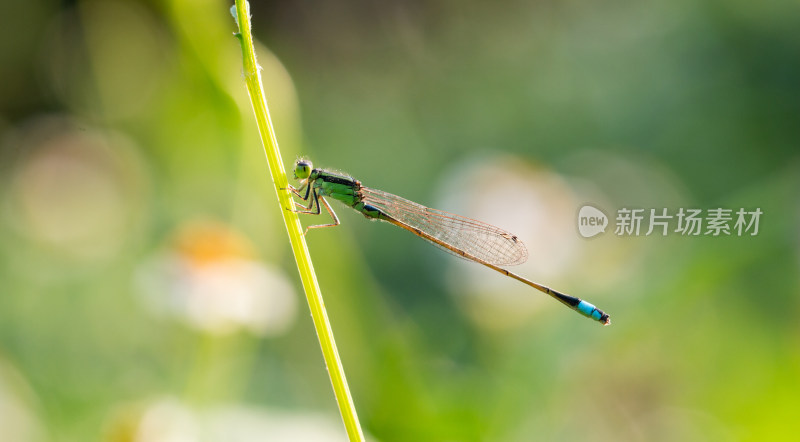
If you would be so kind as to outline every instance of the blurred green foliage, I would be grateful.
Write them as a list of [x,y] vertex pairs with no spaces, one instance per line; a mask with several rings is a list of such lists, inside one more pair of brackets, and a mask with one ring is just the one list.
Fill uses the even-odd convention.
[[[309,155],[317,166],[344,169],[370,186],[521,230],[534,261],[520,273],[589,300],[613,315],[605,329],[479,266],[459,262],[403,232],[338,208],[343,226],[314,232],[307,237],[364,431],[376,440],[795,440],[800,391],[800,198],[800,82],[800,3],[773,1],[545,2],[365,1],[345,2],[252,2],[253,21],[272,115],[287,168],[296,155]],[[162,440],[168,436],[224,441],[234,430],[254,440],[343,440],[344,435],[289,250],[241,76],[241,60],[228,3],[216,1],[35,1],[0,4],[0,440]],[[575,215],[583,203],[595,204],[612,218],[620,207],[762,209],[758,236],[604,236],[588,240],[578,237]]]

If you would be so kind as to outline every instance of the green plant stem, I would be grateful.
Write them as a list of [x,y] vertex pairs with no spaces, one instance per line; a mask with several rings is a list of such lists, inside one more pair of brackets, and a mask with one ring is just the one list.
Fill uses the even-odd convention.
[[269,167],[292,248],[299,271],[334,392],[348,436],[351,441],[363,441],[364,437],[361,429],[336,346],[321,294],[301,228],[298,215],[290,210],[294,207],[289,190],[284,190],[289,186],[264,95],[259,68],[257,64],[250,25],[249,3],[244,0],[235,0],[235,15],[239,28],[238,36],[242,49],[245,81],[267,158]]

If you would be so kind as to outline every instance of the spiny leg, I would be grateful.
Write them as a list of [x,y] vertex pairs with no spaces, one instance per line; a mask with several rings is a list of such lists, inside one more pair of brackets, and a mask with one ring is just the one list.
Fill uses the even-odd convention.
[[[290,184],[289,184],[287,188],[281,188],[281,190],[290,190],[295,196],[299,197],[302,201],[307,201],[309,197],[309,192],[311,189],[311,187],[306,179],[299,188],[296,188]],[[307,190],[305,196],[301,195],[303,189]]]
[[[326,200],[317,194],[315,189],[310,186],[307,189],[305,198],[299,195],[296,189],[292,188],[291,190],[303,200],[310,200],[308,207],[294,201],[297,206],[306,210],[293,210],[293,212],[300,214],[306,214],[317,215],[321,214],[321,208],[320,203],[325,206],[326,209],[333,220],[333,223],[308,226],[304,232],[304,236],[310,228],[317,228],[338,226],[340,222],[337,216]],[[316,206],[315,210],[311,209]]]
[[[314,190],[313,198],[309,198],[307,195],[305,200],[310,200],[307,206],[304,205],[298,202],[293,200],[294,205],[298,208],[303,209],[302,211],[294,210],[295,213],[303,213],[320,214],[318,199],[316,194]],[[315,213],[311,212],[313,207],[316,202],[317,206],[317,209]]]
[[[320,215],[321,211],[319,203],[319,199],[323,199],[318,196],[315,190],[311,190],[310,197],[310,202],[308,207],[302,206],[300,203],[294,202],[296,205],[305,210],[291,210],[294,212],[300,214],[305,214]],[[315,205],[316,202],[316,210],[311,210]]]
[[[298,202],[294,201],[293,202],[296,208],[304,209],[302,211],[294,210],[295,213],[310,213],[311,210],[314,203],[313,199],[309,204],[308,206],[304,206],[304,205]],[[315,213],[313,214],[317,214],[319,213]]]
[[333,220],[333,223],[327,224],[316,225],[308,226],[305,231],[304,236],[308,231],[309,229],[316,228],[332,227],[337,226],[341,223],[340,222],[337,216],[326,200],[322,197],[318,197],[317,210],[316,215],[320,213],[319,201],[321,201],[324,206]]
[[[303,201],[307,201],[310,203],[306,206],[297,202],[292,199],[294,206],[301,209],[305,209],[303,211],[299,211],[290,209],[285,210],[290,210],[296,213],[308,213],[312,208],[315,202],[315,198],[313,198],[309,201],[309,197],[312,190],[312,186],[306,180],[300,188],[296,188],[290,185],[288,188],[283,188],[280,190],[290,190],[292,193]],[[307,190],[305,196],[301,195],[301,193],[304,188]],[[319,210],[318,210],[316,214],[319,214]]]

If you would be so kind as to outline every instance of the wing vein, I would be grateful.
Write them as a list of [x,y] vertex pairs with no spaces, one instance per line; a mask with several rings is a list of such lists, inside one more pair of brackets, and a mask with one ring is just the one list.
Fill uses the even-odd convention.
[[[362,187],[363,201],[380,209],[390,216],[412,227],[420,230],[450,245],[478,258],[498,266],[506,266],[522,264],[527,260],[528,254],[525,244],[514,235],[502,229],[486,223],[458,215],[424,206],[384,191]],[[449,252],[446,248],[439,247]]]

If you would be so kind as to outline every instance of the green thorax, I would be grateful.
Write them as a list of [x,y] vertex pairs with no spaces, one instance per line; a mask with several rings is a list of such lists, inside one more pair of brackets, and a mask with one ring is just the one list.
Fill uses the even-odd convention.
[[366,217],[372,219],[386,219],[387,214],[376,207],[364,203],[361,182],[343,173],[321,169],[313,169],[308,178],[309,183],[320,197],[329,197],[343,203],[361,213]]
[[319,196],[329,197],[337,200],[349,206],[353,207],[361,201],[360,188],[361,190],[361,182],[343,173],[321,169],[313,169],[308,179],[310,184],[316,191]]

